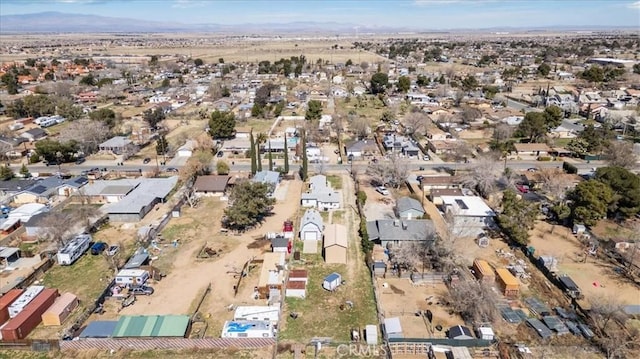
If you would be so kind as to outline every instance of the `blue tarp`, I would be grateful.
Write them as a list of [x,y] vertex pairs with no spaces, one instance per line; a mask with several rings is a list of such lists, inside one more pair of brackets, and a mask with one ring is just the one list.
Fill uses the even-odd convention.
[[79,336],[81,338],[108,338],[112,337],[112,335],[119,321],[94,321],[89,323]]

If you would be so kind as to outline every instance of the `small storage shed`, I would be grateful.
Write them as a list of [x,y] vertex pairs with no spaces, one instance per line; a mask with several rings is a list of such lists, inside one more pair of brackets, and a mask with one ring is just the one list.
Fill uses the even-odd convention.
[[304,299],[306,296],[306,281],[297,281],[290,279],[286,285],[285,293],[285,297],[291,297]]
[[57,298],[53,305],[44,313],[42,315],[42,321],[44,326],[60,326],[77,307],[79,303],[78,298],[73,294],[67,292]]
[[378,335],[377,326],[375,325],[366,325],[365,328],[365,332],[366,344],[369,345],[377,345],[378,343]]
[[331,274],[324,278],[322,286],[325,290],[332,291],[333,291],[339,286],[340,286],[342,279],[340,274],[335,272]]
[[581,224],[574,224],[572,231],[573,234],[578,236],[584,233],[585,233],[586,229],[585,225]]
[[448,331],[448,338],[450,339],[465,340],[474,339],[474,338],[470,329],[465,326],[458,325],[451,327]]
[[384,277],[386,273],[387,268],[386,264],[382,261],[375,261],[372,265],[373,272],[376,277]]
[[384,323],[385,330],[388,338],[403,338],[402,328],[400,323],[400,319],[397,317],[394,317],[390,318],[385,318]]
[[576,298],[580,297],[581,295],[581,291],[577,284],[568,276],[564,275],[558,277],[558,279],[562,285],[564,289],[571,297]]
[[5,294],[0,297],[0,325],[4,324],[10,318],[8,309],[10,305],[24,293],[24,289],[11,289]]
[[347,246],[348,248],[347,230],[346,226],[339,224],[330,224],[325,227],[323,248],[325,260],[326,263],[342,264],[346,264],[347,260]]
[[307,283],[308,279],[308,275],[307,270],[303,269],[294,269],[290,271],[288,277],[290,282],[291,281],[302,281],[306,283]]
[[490,341],[494,340],[495,336],[493,329],[489,327],[478,327],[476,331],[477,333],[478,338],[484,340],[490,340]]
[[503,268],[498,268],[500,269],[496,269],[497,279],[500,285],[504,295],[508,297],[516,297],[519,293],[519,283],[517,279],[507,269]]
[[485,260],[479,259],[475,259],[473,263],[473,267],[474,273],[477,279],[487,283],[491,283],[495,282],[495,277],[494,272],[491,266]]

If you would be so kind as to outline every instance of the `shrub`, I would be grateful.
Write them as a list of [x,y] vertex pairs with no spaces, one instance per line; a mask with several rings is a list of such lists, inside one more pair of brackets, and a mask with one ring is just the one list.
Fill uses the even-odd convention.
[[541,156],[536,159],[539,161],[551,161],[552,159],[551,157],[547,156]]
[[577,167],[572,164],[564,161],[562,167],[565,172],[569,174],[577,174],[578,170],[577,171]]
[[361,190],[357,192],[357,198],[358,204],[359,202],[361,206],[364,206],[366,202],[367,198],[367,196],[365,192]]

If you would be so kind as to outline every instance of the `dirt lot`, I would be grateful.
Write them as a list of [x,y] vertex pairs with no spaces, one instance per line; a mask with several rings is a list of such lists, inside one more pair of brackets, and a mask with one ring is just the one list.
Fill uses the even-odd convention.
[[[438,331],[432,328],[439,324],[445,329],[457,324],[464,324],[463,320],[458,315],[450,314],[448,309],[442,302],[448,295],[448,290],[444,283],[420,285],[413,285],[410,279],[388,278],[377,278],[376,286],[380,295],[381,308],[386,318],[399,317],[405,338],[441,338],[445,337],[444,331]],[[433,314],[433,326],[427,325],[421,317],[414,315],[417,311],[430,309]]]
[[538,222],[530,237],[532,246],[536,248],[536,255],[554,255],[558,260],[558,268],[560,272],[569,275],[581,289],[587,299],[602,295],[606,296],[613,294],[623,302],[630,304],[637,304],[640,299],[640,292],[636,286],[627,282],[618,274],[614,272],[616,266],[590,255],[585,263],[583,260],[588,246],[579,241],[571,232],[570,228],[558,226],[553,226],[545,222]]

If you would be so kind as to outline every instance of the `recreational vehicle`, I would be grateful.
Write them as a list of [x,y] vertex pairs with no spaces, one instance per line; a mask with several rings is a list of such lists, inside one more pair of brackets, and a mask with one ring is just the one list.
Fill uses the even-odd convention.
[[81,256],[89,249],[90,243],[92,239],[91,235],[87,234],[80,234],[75,237],[70,241],[61,249],[58,251],[57,256],[58,263],[61,265],[71,265]]

